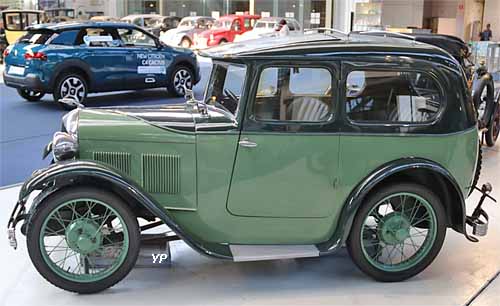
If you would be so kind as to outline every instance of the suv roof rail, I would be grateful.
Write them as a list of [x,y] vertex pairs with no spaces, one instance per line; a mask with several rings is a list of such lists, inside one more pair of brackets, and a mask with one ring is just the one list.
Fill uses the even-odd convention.
[[323,33],[327,35],[332,36],[336,38],[341,38],[339,37],[334,34],[339,34],[343,37],[342,38],[346,38],[348,41],[350,37],[350,33],[346,32],[333,28],[323,27],[319,27],[321,28],[314,28],[304,29],[304,34],[308,34]]
[[374,30],[370,31],[366,31],[360,32],[358,33],[363,35],[378,34],[385,34],[384,37],[391,36],[396,36],[402,38],[409,39],[415,41],[416,41],[416,38],[417,37],[406,34],[397,32],[386,31],[382,30]]

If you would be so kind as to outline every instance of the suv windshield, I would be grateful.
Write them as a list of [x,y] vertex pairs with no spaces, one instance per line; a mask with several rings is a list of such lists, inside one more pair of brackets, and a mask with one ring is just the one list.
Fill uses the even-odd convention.
[[219,62],[220,63],[215,63],[212,70],[211,79],[207,86],[205,93],[205,102],[230,112],[231,114],[236,115],[243,89],[243,86],[245,81],[247,68],[246,66]]

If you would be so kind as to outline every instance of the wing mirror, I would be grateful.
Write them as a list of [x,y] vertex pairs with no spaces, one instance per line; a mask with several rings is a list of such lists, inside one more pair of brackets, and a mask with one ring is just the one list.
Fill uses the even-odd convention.
[[65,104],[71,107],[82,108],[84,108],[84,105],[80,103],[75,99],[71,98],[63,98],[57,101],[64,104]]

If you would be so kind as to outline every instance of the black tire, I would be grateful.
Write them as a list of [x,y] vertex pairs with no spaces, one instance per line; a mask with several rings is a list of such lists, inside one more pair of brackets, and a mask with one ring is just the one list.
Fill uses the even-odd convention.
[[[138,256],[140,248],[140,233],[137,219],[132,213],[126,204],[119,198],[113,194],[90,187],[76,187],[63,190],[50,196],[42,202],[32,217],[30,225],[27,232],[27,244],[29,255],[34,265],[40,274],[48,281],[61,289],[73,292],[86,294],[91,293],[95,293],[106,289],[114,285],[123,279],[131,270],[134,266]],[[93,282],[77,282],[69,280],[60,276],[51,269],[46,262],[43,257],[39,242],[39,237],[44,221],[56,207],[67,201],[81,198],[89,198],[105,202],[118,212],[127,228],[129,236],[129,245],[127,254],[125,259],[118,269],[106,278]]]
[[178,65],[180,66],[176,66],[172,73],[171,72],[167,86],[168,92],[178,97],[182,97],[185,94],[183,86],[184,84],[189,89],[193,88],[195,80],[195,76],[193,70],[189,67],[182,65]]
[[[358,268],[371,277],[378,281],[387,282],[393,282],[402,281],[414,276],[424,270],[435,258],[441,249],[446,233],[446,219],[445,211],[438,197],[428,189],[420,185],[409,183],[396,183],[378,190],[368,196],[356,214],[347,243],[347,248],[351,257]],[[370,263],[365,256],[361,244],[361,233],[365,219],[370,212],[380,201],[393,194],[404,192],[415,194],[424,199],[431,205],[436,217],[437,222],[435,239],[427,254],[412,267],[402,271],[392,272],[381,270]]]
[[496,103],[495,104],[495,108],[491,117],[488,125],[488,129],[485,133],[485,140],[488,147],[492,147],[495,146],[495,145],[500,133],[500,104],[499,106],[500,101]]
[[189,38],[185,37],[181,40],[180,46],[184,48],[191,48],[192,44],[191,40]]
[[[60,99],[71,96],[79,98],[79,104],[84,104],[86,100],[88,93],[89,89],[87,81],[85,77],[77,72],[68,72],[64,73],[57,79],[53,92],[54,101],[58,103],[63,109],[67,110],[71,110],[75,108],[75,106],[72,106],[59,102]],[[83,85],[83,91],[76,94],[68,92],[69,88],[66,87],[67,83],[65,82],[69,82],[74,84],[78,84],[78,82]]]
[[40,92],[27,89],[17,89],[18,94],[23,98],[26,100],[30,102],[35,102],[39,101],[43,98],[45,94],[44,92]]
[[229,42],[225,39],[221,39],[219,42],[219,45],[227,44]]
[[[478,113],[479,127],[483,128],[487,127],[490,122],[490,120],[494,113],[495,107],[495,101],[494,84],[492,76],[488,72],[479,79],[474,88],[473,101],[475,108]],[[479,113],[481,107],[482,109],[484,104],[484,108],[482,114]],[[484,97],[482,93],[486,93]]]

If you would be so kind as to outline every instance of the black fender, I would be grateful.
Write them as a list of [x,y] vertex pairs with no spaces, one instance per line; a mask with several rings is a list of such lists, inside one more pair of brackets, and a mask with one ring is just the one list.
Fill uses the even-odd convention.
[[327,241],[317,245],[321,255],[326,255],[332,253],[343,245],[346,241],[350,233],[354,218],[364,199],[377,185],[392,176],[407,170],[416,169],[423,169],[431,171],[441,176],[450,184],[458,199],[458,203],[454,203],[459,208],[462,221],[455,230],[463,234],[469,239],[465,228],[466,222],[465,198],[458,184],[452,175],[442,166],[432,161],[421,158],[405,158],[390,162],[380,167],[364,178],[362,182],[353,189],[344,203],[337,226],[331,238]]
[[49,88],[52,90],[54,87],[58,78],[63,71],[68,69],[75,68],[84,71],[86,75],[85,76],[87,80],[90,92],[93,88],[92,76],[93,74],[88,64],[84,61],[80,59],[67,59],[56,65],[52,73],[52,75],[49,81]]
[[[493,117],[496,105],[495,97],[494,82],[493,76],[489,73],[484,73],[479,79],[475,85],[473,92],[473,99],[474,105],[477,111],[479,106],[481,102],[481,95],[486,87],[487,93],[487,99],[485,111],[483,117],[488,120],[483,123],[487,126],[489,126]],[[484,118],[479,118],[480,120]]]
[[[36,190],[41,190],[41,192],[34,200],[27,215],[27,219],[23,227],[29,226],[31,217],[35,211],[47,197],[61,189],[72,185],[76,185],[83,179],[89,179],[107,183],[120,191],[120,196],[125,199],[129,198],[134,200],[155,216],[159,218],[188,245],[201,254],[222,259],[232,259],[231,253],[227,247],[219,244],[211,243],[202,243],[196,240],[182,229],[173,219],[169,212],[160,208],[160,205],[153,199],[139,186],[126,176],[107,166],[90,161],[73,160],[69,161],[64,161],[53,164],[47,168],[34,172],[31,178],[23,184],[19,194],[19,199],[18,203],[25,203],[32,192]],[[25,227],[23,232],[27,232]]]

